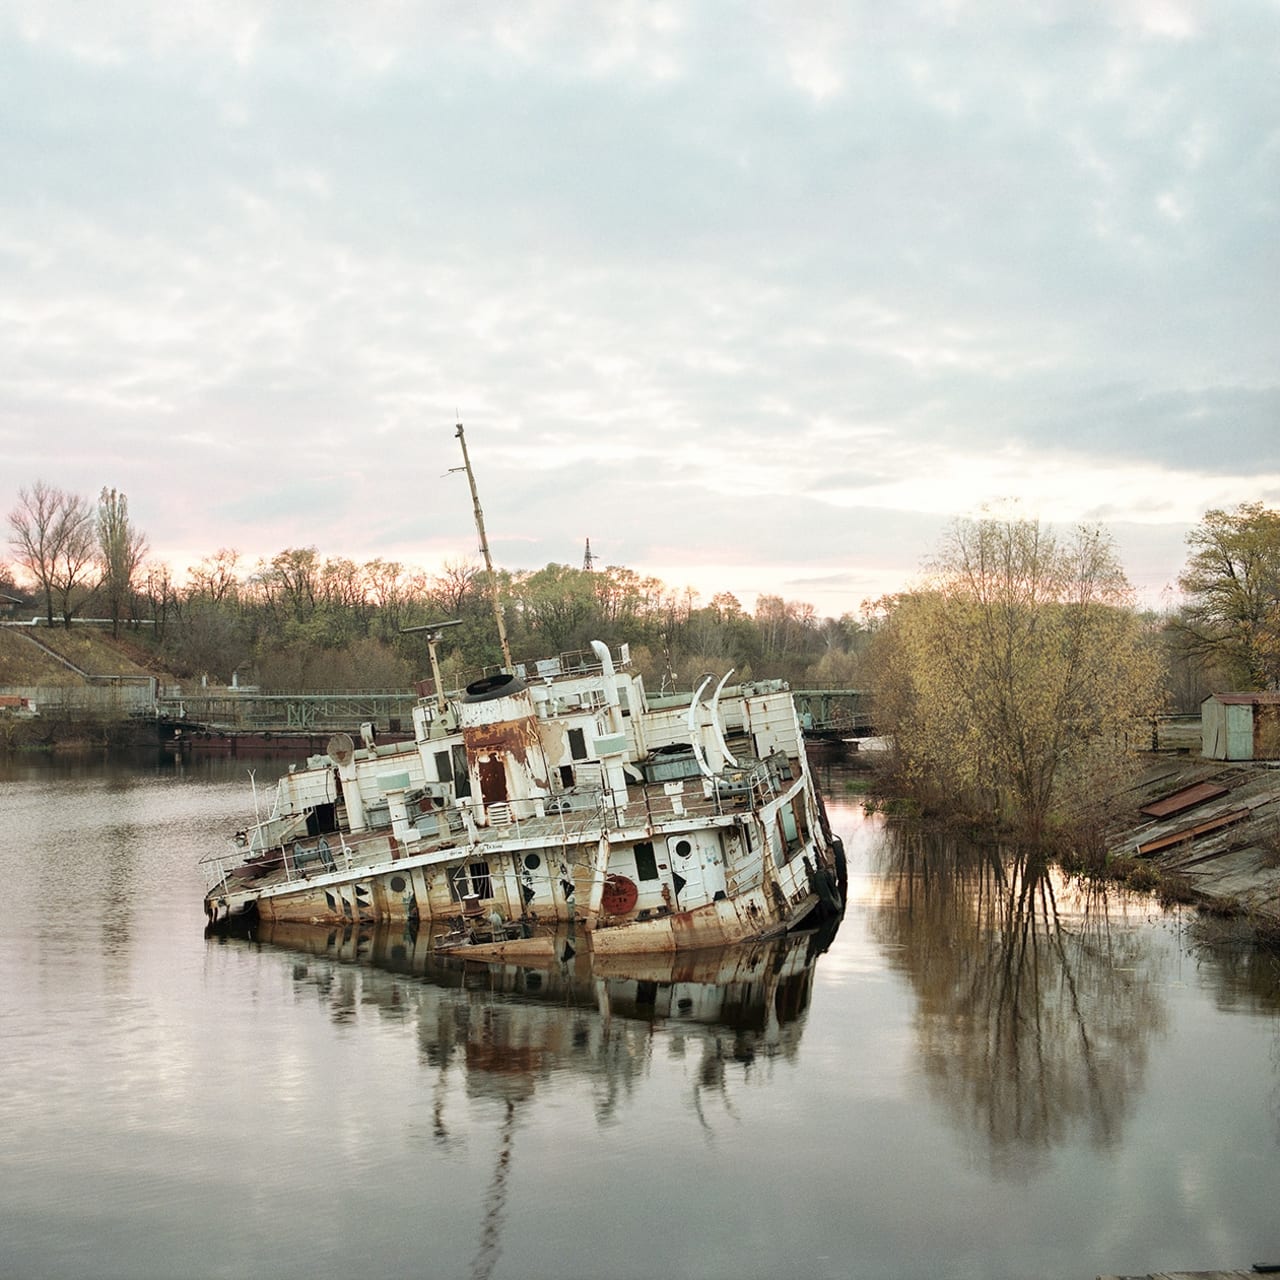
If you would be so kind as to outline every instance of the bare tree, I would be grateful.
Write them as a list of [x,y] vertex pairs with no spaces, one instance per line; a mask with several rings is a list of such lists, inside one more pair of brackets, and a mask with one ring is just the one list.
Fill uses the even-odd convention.
[[202,598],[215,605],[221,604],[224,599],[234,600],[240,588],[240,577],[238,569],[240,554],[236,549],[223,548],[205,558],[196,566],[188,570],[189,583],[187,591],[188,598]]
[[17,562],[33,579],[45,597],[47,622],[52,626],[56,604],[68,629],[77,606],[72,603],[80,589],[86,587],[92,565],[95,540],[93,514],[87,500],[37,480],[29,490],[20,489],[18,505],[9,513],[10,541]]
[[432,581],[430,592],[432,602],[447,617],[457,617],[462,610],[464,602],[476,592],[480,568],[475,562],[453,559],[446,560],[442,568]]
[[127,496],[105,486],[100,493],[96,524],[96,530],[101,572],[101,586],[112,622],[113,637],[118,637],[121,617],[126,611],[131,612],[135,576],[148,549],[148,542],[144,535],[133,526],[129,516]]

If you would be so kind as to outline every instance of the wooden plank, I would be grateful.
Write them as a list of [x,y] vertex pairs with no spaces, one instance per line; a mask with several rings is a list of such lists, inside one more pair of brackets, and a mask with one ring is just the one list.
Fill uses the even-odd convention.
[[1145,842],[1139,845],[1136,852],[1138,857],[1145,857],[1185,841],[1194,840],[1241,820],[1250,815],[1252,809],[1245,808],[1218,815],[1195,825]]

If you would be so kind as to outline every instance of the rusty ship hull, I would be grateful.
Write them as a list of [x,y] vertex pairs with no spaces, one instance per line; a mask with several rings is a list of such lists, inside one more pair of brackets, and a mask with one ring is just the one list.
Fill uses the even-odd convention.
[[674,952],[733,944],[780,934],[841,910],[843,860],[813,781],[790,691],[780,681],[702,687],[688,695],[649,698],[624,646],[615,654],[598,641],[588,652],[514,665],[447,695],[435,689],[414,708],[414,741],[383,745],[334,734],[326,750],[280,779],[270,815],[203,860],[206,914],[214,921],[248,912],[274,922],[447,925],[458,945],[537,951],[537,936],[568,925],[599,955]]

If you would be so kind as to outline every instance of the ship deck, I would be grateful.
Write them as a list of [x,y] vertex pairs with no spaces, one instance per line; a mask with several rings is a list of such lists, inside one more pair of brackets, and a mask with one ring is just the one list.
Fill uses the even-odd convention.
[[455,809],[438,813],[439,830],[412,841],[392,840],[389,826],[358,833],[330,833],[293,840],[250,858],[242,848],[234,847],[202,859],[208,895],[226,898],[270,896],[289,885],[339,883],[372,868],[403,860],[447,861],[463,855],[479,855],[501,849],[594,845],[608,831],[658,831],[682,824],[713,821],[744,813],[775,798],[795,780],[783,778],[777,790],[758,785],[717,792],[704,788],[700,779],[630,785],[625,804],[615,804],[608,791],[566,793],[540,800],[489,805],[484,826],[462,816],[467,810]]

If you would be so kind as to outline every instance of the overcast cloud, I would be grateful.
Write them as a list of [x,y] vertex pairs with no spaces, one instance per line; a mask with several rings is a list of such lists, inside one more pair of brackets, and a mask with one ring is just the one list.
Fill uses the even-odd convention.
[[465,422],[496,562],[511,569],[580,562],[586,537],[599,557],[701,592],[776,593],[836,615],[910,581],[950,520],[1008,500],[1054,524],[1106,521],[1135,586],[1156,602],[1185,562],[1184,534],[1209,507],[1280,501],[1277,282],[1280,278],[1280,6],[1269,2],[639,4],[135,3],[0,3],[0,508],[38,477],[93,498],[104,484],[126,491],[135,521],[178,570],[222,546],[254,559],[294,545],[433,568],[476,547],[452,423]]

